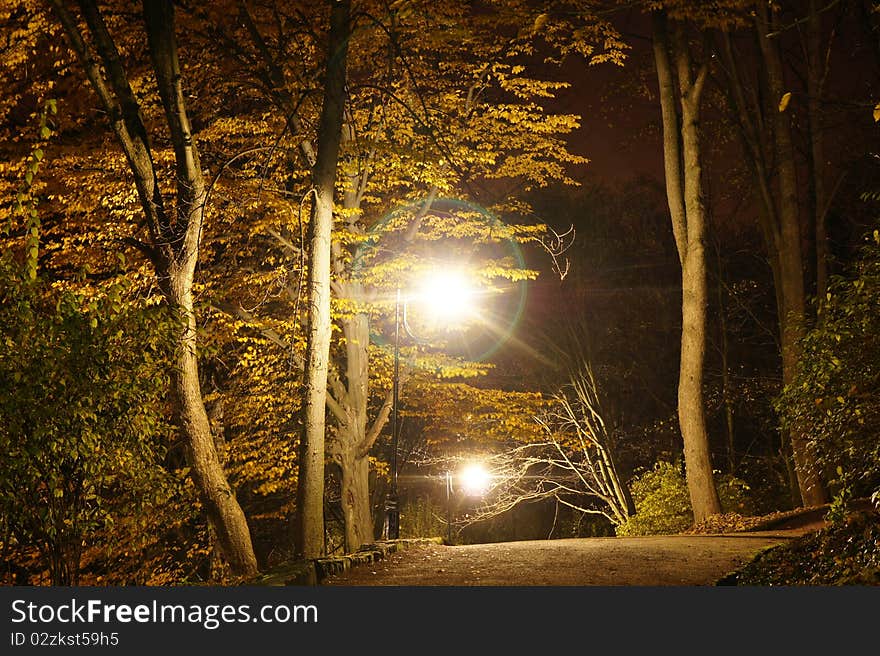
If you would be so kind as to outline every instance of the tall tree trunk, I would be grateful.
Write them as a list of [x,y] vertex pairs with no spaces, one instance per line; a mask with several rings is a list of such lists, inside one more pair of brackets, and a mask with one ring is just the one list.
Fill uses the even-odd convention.
[[706,337],[707,288],[705,250],[705,208],[702,195],[700,148],[698,125],[701,94],[707,72],[705,66],[693,77],[687,45],[679,27],[673,47],[678,86],[676,92],[665,13],[654,12],[654,48],[661,104],[667,197],[682,271],[682,327],[678,398],[678,415],[683,440],[687,482],[695,523],[722,511],[714,482],[706,427],[702,387]]
[[[783,385],[789,385],[795,376],[800,357],[800,341],[804,334],[804,326],[806,302],[805,296],[801,233],[799,214],[797,178],[790,122],[787,112],[771,110],[775,155],[775,170],[778,181],[778,241],[776,247],[779,265],[779,285],[781,292],[782,305],[779,309],[782,358]],[[819,476],[815,455],[802,432],[795,428],[789,433],[802,501],[807,506],[820,505],[827,502],[827,494]],[[778,42],[768,36],[773,27],[769,8],[766,3],[758,2],[756,6],[757,33],[770,95],[771,103],[778,103],[785,92],[782,61]]]
[[251,574],[258,571],[245,516],[228,483],[216,450],[199,383],[196,343],[196,324],[192,304],[191,281],[187,273],[172,268],[169,274],[169,302],[178,312],[182,322],[172,379],[177,405],[178,416],[183,432],[187,437],[186,448],[194,480],[219,543],[232,571],[239,574]]
[[[346,341],[347,401],[351,418],[343,463],[352,469],[349,473],[343,472],[343,483],[345,487],[343,501],[346,523],[346,550],[355,550],[363,544],[372,542],[374,537],[369,488],[369,457],[370,445],[365,444],[368,428],[369,372],[369,317],[361,311],[343,321],[343,334]],[[364,302],[363,291],[359,285],[349,285],[349,298],[359,305]]]
[[245,516],[228,483],[214,444],[199,383],[195,313],[193,307],[192,288],[205,209],[205,189],[197,150],[188,118],[175,37],[173,6],[170,0],[144,0],[143,9],[151,60],[175,156],[176,207],[174,219],[167,214],[165,200],[161,191],[138,101],[130,86],[119,53],[94,0],[81,0],[79,4],[97,53],[97,58],[83,38],[76,21],[61,0],[51,0],[51,4],[88,79],[111,120],[111,124],[133,173],[138,194],[150,233],[150,243],[136,244],[151,259],[161,288],[170,306],[178,313],[180,320],[172,379],[172,389],[195,484],[231,569],[235,575],[250,576],[257,572],[257,564]]
[[719,248],[718,257],[718,282],[717,287],[721,361],[722,399],[725,419],[725,433],[727,449],[728,472],[734,475],[736,468],[735,441],[735,429],[733,400],[731,394],[731,384],[729,366],[729,358],[730,342],[727,328],[725,295],[723,280],[723,267]]
[[[729,77],[727,82],[728,98],[738,122],[738,130],[755,184],[759,217],[773,274],[779,326],[783,386],[792,382],[801,355],[799,341],[803,334],[806,304],[803,266],[804,262],[799,211],[797,176],[788,111],[780,111],[782,97],[786,92],[778,36],[769,36],[774,28],[770,9],[766,3],[756,2],[754,32],[758,45],[760,61],[757,76],[765,81],[755,80],[754,89],[766,86],[766,98],[760,98],[757,90],[747,95],[747,87],[740,73],[741,63],[733,48],[729,34],[724,34],[722,51]],[[795,429],[782,435],[783,445],[791,449],[797,476],[797,488],[791,492],[796,504],[817,505],[827,501],[827,494],[818,476],[816,458],[804,436]]]
[[[344,521],[344,546],[346,553],[355,551],[364,544],[373,542],[374,538],[369,485],[369,444],[364,445],[368,431],[367,423],[369,391],[369,319],[366,314],[357,311],[340,319],[346,355],[346,382],[344,388],[334,381],[335,400],[339,402],[331,406],[338,428],[330,445],[330,451],[340,470],[342,490],[341,497]],[[340,285],[340,294],[356,307],[362,307],[365,301],[363,290],[358,283],[349,282]]]
[[828,202],[825,181],[825,153],[822,132],[822,99],[826,67],[822,57],[822,41],[821,20],[816,0],[810,0],[806,34],[808,115],[810,147],[810,170],[813,194],[812,204],[815,235],[816,297],[820,308],[824,301],[828,282],[828,243],[826,217]]
[[258,569],[245,516],[226,478],[213,438],[199,382],[196,320],[193,305],[192,288],[199,249],[199,237],[204,219],[205,187],[198,155],[185,109],[181,77],[174,36],[173,7],[170,1],[160,2],[144,1],[144,13],[147,24],[151,56],[157,75],[159,93],[171,131],[176,162],[178,229],[187,228],[173,260],[168,267],[168,299],[182,321],[172,380],[178,403],[179,418],[187,439],[187,449],[196,483],[221,547],[228,559],[232,571],[239,574],[254,574]]
[[331,331],[330,301],[331,241],[333,218],[333,199],[343,126],[350,0],[329,0],[331,7],[324,98],[319,128],[316,161],[313,171],[313,178],[315,195],[309,233],[308,321],[309,327],[306,358],[304,420],[304,433],[300,443],[295,534],[295,551],[302,558],[314,558],[325,554],[323,517],[326,401]]

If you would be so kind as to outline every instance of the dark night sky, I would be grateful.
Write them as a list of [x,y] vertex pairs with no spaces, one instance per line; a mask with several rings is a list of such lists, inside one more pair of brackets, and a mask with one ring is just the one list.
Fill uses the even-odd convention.
[[659,107],[654,91],[655,81],[649,29],[644,18],[637,12],[629,11],[618,16],[617,25],[631,47],[623,66],[607,63],[590,66],[580,57],[568,58],[558,74],[573,85],[560,93],[558,103],[554,107],[557,111],[577,114],[582,117],[580,128],[571,135],[570,144],[573,151],[590,159],[589,165],[573,176],[584,183],[615,184],[643,176],[663,180],[662,146],[659,137]]
[[617,183],[627,179],[643,176],[662,179],[662,150],[655,131],[651,130],[658,118],[659,106],[645,98],[622,99],[615,94],[596,97],[603,88],[614,90],[616,86],[625,82],[625,76],[633,74],[629,71],[607,65],[589,70],[583,79],[576,81],[574,86],[562,97],[561,109],[582,115],[582,127],[572,136],[571,143],[574,151],[589,158],[590,162],[578,178],[583,182]]

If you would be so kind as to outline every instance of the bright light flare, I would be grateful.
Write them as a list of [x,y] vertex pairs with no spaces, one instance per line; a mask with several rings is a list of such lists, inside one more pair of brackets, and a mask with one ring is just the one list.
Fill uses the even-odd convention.
[[462,272],[453,269],[445,271],[435,271],[423,281],[418,296],[419,302],[434,320],[441,320],[449,323],[465,319],[474,311],[474,302],[476,294],[476,289]]
[[461,486],[466,494],[473,496],[479,496],[488,491],[491,483],[491,475],[481,463],[473,463],[466,466],[460,473],[459,477]]

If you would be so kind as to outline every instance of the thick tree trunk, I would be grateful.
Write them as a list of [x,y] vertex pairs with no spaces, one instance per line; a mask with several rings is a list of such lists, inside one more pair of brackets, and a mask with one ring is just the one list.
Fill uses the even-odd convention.
[[178,312],[182,323],[179,334],[172,380],[181,428],[186,438],[186,449],[196,487],[219,543],[232,571],[239,575],[254,575],[257,571],[257,564],[245,516],[228,483],[218,456],[200,388],[198,371],[195,316],[193,312],[190,276],[186,271],[173,271],[169,273],[169,302]]
[[655,55],[662,111],[667,195],[682,271],[682,326],[678,398],[678,413],[684,448],[687,482],[695,523],[722,511],[715,487],[707,435],[702,387],[706,344],[707,292],[705,246],[705,207],[703,203],[698,125],[700,97],[706,73],[704,69],[692,80],[691,66],[686,44],[682,35],[675,39],[674,56],[679,85],[676,93],[665,15],[655,11],[654,21]]
[[81,0],[79,4],[97,53],[97,58],[83,38],[77,22],[61,0],[51,0],[51,4],[87,77],[107,114],[134,176],[135,184],[150,233],[150,243],[137,245],[152,259],[160,286],[169,304],[179,315],[181,322],[172,377],[172,384],[183,435],[195,484],[233,573],[244,577],[256,573],[257,565],[245,516],[229,486],[215,448],[199,384],[197,347],[192,287],[204,215],[205,189],[196,146],[188,118],[175,37],[173,6],[170,0],[143,1],[143,11],[152,65],[175,155],[176,215],[173,219],[167,214],[138,100],[131,88],[115,43],[94,0]]
[[[351,418],[348,444],[344,447],[350,451],[350,456],[343,459],[343,470],[346,465],[351,467],[351,473],[343,473],[343,482],[347,480],[351,483],[344,491],[343,503],[346,522],[346,549],[356,549],[363,544],[372,542],[374,538],[369,486],[369,447],[367,435],[369,388],[369,317],[359,312],[343,322],[343,332],[346,342],[346,356],[348,385],[347,396]],[[363,302],[363,292],[356,286],[351,297],[358,303]]]
[[168,257],[166,294],[171,305],[178,313],[181,323],[172,382],[177,400],[179,417],[187,442],[187,449],[196,485],[220,544],[234,574],[249,576],[255,574],[258,569],[246,518],[229,485],[216,449],[200,387],[195,316],[193,306],[192,287],[199,250],[199,239],[204,218],[205,188],[201,167],[186,109],[174,32],[173,7],[169,0],[143,3],[151,57],[156,75],[158,88],[175,152],[177,195],[176,201],[177,221],[176,229],[181,236]]
[[338,460],[341,472],[341,492],[342,506],[345,524],[344,528],[345,552],[350,553],[355,551],[363,545],[374,541],[369,489],[369,458],[360,456],[352,450],[346,450],[340,453]]
[[702,388],[705,358],[708,296],[705,245],[705,206],[703,198],[701,156],[698,128],[700,96],[702,90],[685,78],[690,69],[690,63],[684,52],[685,45],[682,41],[678,46],[678,64],[682,111],[682,134],[684,173],[684,191],[687,220],[687,252],[682,270],[682,337],[679,388],[679,418],[684,439],[688,485],[696,522],[722,511],[714,482],[705,416],[705,407]]
[[689,247],[685,265],[682,271],[682,329],[678,400],[678,414],[683,440],[687,480],[695,521],[699,522],[707,517],[721,512],[720,503],[715,489],[707,435],[702,387],[706,337],[706,307],[707,297],[704,256],[702,247],[689,239]]
[[330,1],[331,12],[324,99],[318,134],[317,158],[313,172],[315,194],[309,240],[309,277],[308,281],[309,321],[305,378],[304,431],[300,446],[295,535],[295,551],[302,558],[315,558],[324,554],[324,531],[323,508],[325,441],[325,420],[331,327],[330,304],[331,240],[333,220],[333,201],[343,124],[350,1]]

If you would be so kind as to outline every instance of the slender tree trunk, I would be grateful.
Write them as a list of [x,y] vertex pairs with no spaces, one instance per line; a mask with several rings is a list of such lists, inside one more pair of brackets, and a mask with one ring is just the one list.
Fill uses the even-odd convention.
[[[678,413],[683,439],[687,481],[696,523],[722,511],[714,484],[706,425],[702,387],[706,342],[706,320],[707,287],[703,244],[689,234],[687,255],[682,271],[682,328],[678,399]],[[689,231],[693,227],[689,221]]]
[[[740,75],[739,59],[733,49],[729,33],[724,35],[722,52],[728,72],[728,97],[738,122],[738,130],[755,184],[758,212],[772,270],[777,306],[782,364],[783,386],[791,381],[800,358],[798,341],[802,334],[806,303],[803,276],[803,250],[798,211],[797,184],[790,125],[787,114],[777,109],[784,91],[781,60],[777,43],[766,36],[771,30],[768,8],[762,3],[757,3],[754,29],[759,48],[761,68],[770,97],[764,102],[748,103],[745,85]],[[794,431],[781,431],[782,455],[791,450],[795,462],[796,482],[791,491],[794,505],[820,503],[827,497],[821,484],[817,485],[815,458],[804,439]],[[813,492],[803,496],[808,487]]]
[[717,287],[721,361],[722,398],[725,417],[725,431],[727,450],[728,470],[730,474],[734,474],[736,469],[735,442],[735,430],[733,400],[731,394],[731,386],[729,366],[729,337],[727,329],[725,295],[724,291],[722,262],[719,251],[718,258],[718,283]]
[[616,501],[613,505],[612,510],[618,518],[621,523],[636,513],[635,503],[628,486],[622,481],[610,450],[600,445],[598,449],[598,468],[604,484]]
[[733,402],[731,395],[731,384],[729,368],[729,340],[723,320],[721,329],[722,337],[722,391],[725,421],[725,434],[727,447],[728,473],[735,474],[737,465],[735,443],[735,416]]
[[330,0],[331,10],[324,99],[319,128],[316,161],[313,171],[315,196],[309,233],[309,277],[308,281],[309,319],[305,379],[304,432],[300,445],[295,536],[295,553],[304,558],[315,558],[324,554],[324,521],[323,517],[326,401],[331,331],[330,300],[331,240],[333,220],[333,199],[343,126],[350,0]]
[[682,270],[682,326],[678,397],[678,415],[683,440],[687,482],[695,523],[722,511],[715,487],[707,436],[702,387],[706,344],[707,296],[705,241],[705,208],[702,195],[700,148],[698,127],[700,98],[706,74],[705,67],[693,78],[684,35],[678,32],[673,47],[678,86],[676,91],[665,15],[661,12],[654,12],[654,46],[662,113],[667,196]]
[[318,134],[317,157],[313,171],[315,197],[309,229],[309,330],[306,351],[304,433],[300,443],[299,476],[297,483],[297,501],[295,545],[297,554],[304,558],[316,558],[324,554],[324,438],[327,397],[327,374],[330,358],[330,247],[333,228],[333,202],[345,104],[345,82],[348,53],[348,28],[350,2],[346,0],[330,0],[330,29],[327,53],[327,67],[324,86],[324,102]]
[[824,142],[822,136],[822,116],[821,101],[823,90],[824,67],[821,55],[821,27],[816,0],[810,0],[807,28],[807,82],[811,175],[813,194],[812,204],[815,235],[816,287],[816,297],[820,306],[824,301],[827,288],[828,274],[828,251],[826,218],[827,198],[824,179],[825,165]]
[[824,43],[821,12],[827,7],[820,7],[818,0],[809,0],[806,35],[808,115],[810,150],[810,175],[812,186],[812,204],[815,235],[816,287],[817,305],[821,321],[821,309],[827,293],[830,259],[827,225],[827,213],[836,188],[828,189],[826,174],[827,167],[825,147],[822,103],[826,79],[829,72],[831,50],[836,30],[832,29]]

